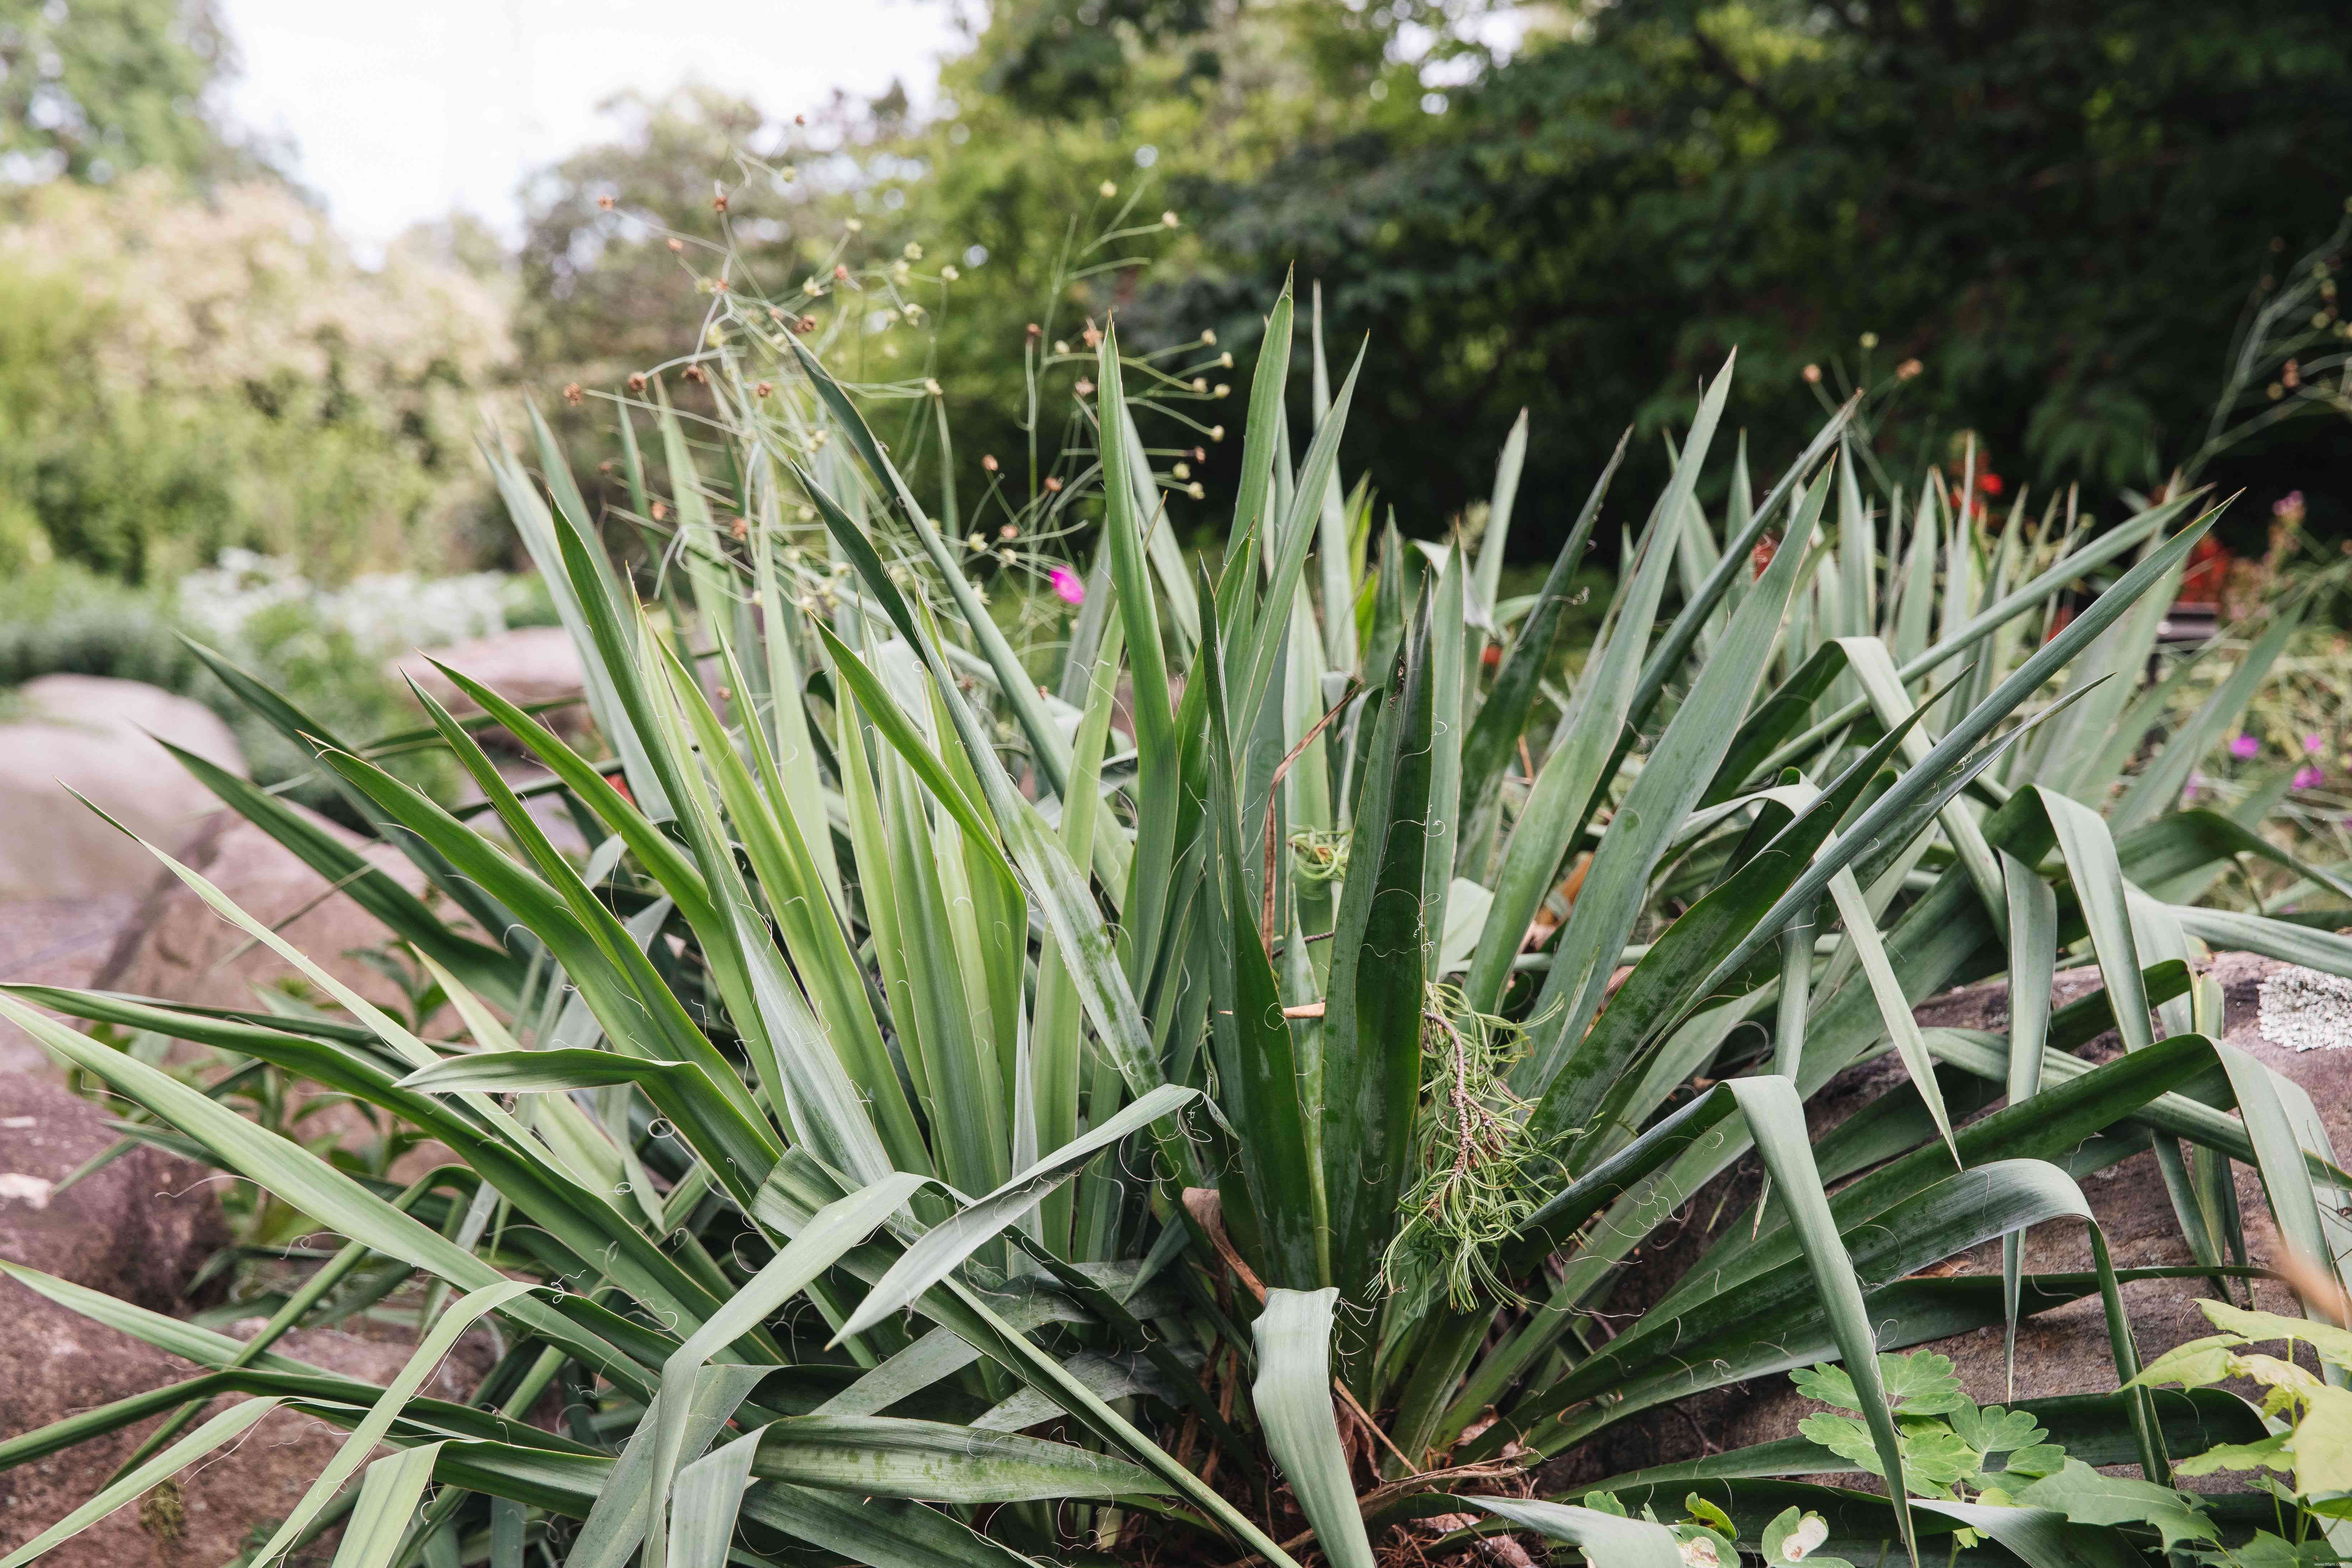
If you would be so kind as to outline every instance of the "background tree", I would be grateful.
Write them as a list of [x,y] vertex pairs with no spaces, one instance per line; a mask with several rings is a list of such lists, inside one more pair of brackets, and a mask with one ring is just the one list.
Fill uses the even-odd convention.
[[[1699,371],[1738,345],[1752,401],[1736,411],[1767,454],[1794,438],[1779,390],[1816,363],[1829,390],[1916,358],[1922,370],[1883,437],[1891,460],[1921,467],[1963,426],[1980,432],[1994,460],[2105,494],[2154,483],[2200,440],[2232,324],[2258,272],[2298,255],[2337,221],[2352,132],[2352,45],[2326,0],[2214,9],[2175,0],[1845,0],[1842,3],[1628,0],[1583,9],[1503,64],[1342,133],[1307,139],[1264,175],[1196,180],[1213,266],[1169,285],[1190,307],[1248,330],[1244,310],[1291,262],[1320,280],[1340,336],[1378,327],[1363,438],[1374,479],[1422,529],[1484,488],[1493,442],[1460,433],[1498,431],[1522,404],[1557,440],[1531,474],[1517,542],[1529,551],[1558,535],[1630,406],[1653,428],[1687,407]],[[2206,477],[2312,492],[2315,524],[2341,528],[2352,445],[2340,420],[2284,423]]]
[[21,185],[60,177],[102,183],[134,169],[156,165],[188,176],[250,172],[254,158],[225,133],[211,100],[219,82],[233,70],[232,52],[211,0],[0,0],[0,169],[8,183]]

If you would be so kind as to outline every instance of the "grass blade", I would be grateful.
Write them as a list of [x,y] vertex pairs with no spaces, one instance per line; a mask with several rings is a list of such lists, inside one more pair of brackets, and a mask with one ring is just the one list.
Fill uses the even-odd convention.
[[1588,1564],[1607,1564],[1609,1568],[1681,1568],[1685,1562],[1677,1538],[1669,1529],[1653,1522],[1617,1516],[1592,1509],[1556,1502],[1465,1495],[1456,1500],[1522,1527],[1582,1549]]
[[[1261,930],[1260,889],[1263,885],[1251,875],[1254,847],[1242,828],[1219,647],[1220,630],[1213,605],[1200,677],[1208,685],[1207,770],[1211,837],[1207,878],[1214,906],[1204,910],[1211,998],[1211,1036],[1224,1108],[1245,1154],[1239,1163],[1264,1267],[1276,1285],[1310,1289],[1328,1280],[1330,1262],[1328,1213],[1316,1137],[1302,1095],[1310,1086],[1268,953],[1269,933]],[[1263,808],[1271,818],[1277,807],[1271,801]]]
[[[529,1281],[502,1280],[473,1290],[449,1306],[379,1399],[268,1542],[253,1554],[252,1563],[265,1566],[290,1546],[309,1523],[361,1467],[392,1426],[397,1415],[457,1343],[458,1337],[482,1314],[508,1305],[538,1287]],[[394,1531],[406,1524],[404,1512]]]
[[807,1415],[778,1421],[760,1430],[751,1470],[760,1477],[868,1496],[907,1498],[968,1506],[1033,1500],[1163,1494],[1170,1489],[1148,1472],[1126,1460],[1062,1443],[948,1423],[876,1416]]
[[[1623,456],[1631,428],[1621,438],[1589,495],[1503,662],[1462,746],[1462,797],[1464,820],[1478,820],[1526,728],[1551,657],[1562,612],[1569,603],[1574,576],[1580,567],[1605,495]],[[1501,569],[1493,521],[1478,563],[1480,592],[1491,610],[1495,590],[1487,580]],[[1524,450],[1526,416],[1523,412],[1511,437]],[[1465,855],[1483,835],[1472,834],[1463,837]],[[1517,469],[1512,466],[1512,489],[1516,491]],[[1505,463],[1511,468],[1510,449],[1507,447]]]
[[1673,563],[1672,532],[1661,513],[1654,513],[1640,547],[1640,565],[1622,589],[1604,647],[1593,654],[1559,733],[1563,738],[1542,762],[1532,793],[1513,830],[1465,992],[1474,1010],[1491,1013],[1498,1008],[1526,931],[1585,821],[1591,804],[1607,783],[1660,600]]
[[669,1568],[725,1568],[743,1498],[750,1482],[754,1457],[764,1435],[761,1430],[746,1434],[682,1468],[676,1482],[667,1552]]
[[2012,710],[2126,610],[2132,599],[2146,592],[2180,561],[2211,524],[2210,512],[2132,568],[1948,730],[1941,740],[1885,794],[1871,804],[1710,975],[1699,992],[1708,994],[1772,940],[1788,920],[1811,910],[1822,896],[1830,878],[1891,824],[1950,781],[1950,770]]
[[[2019,1105],[2040,1091],[2051,1016],[2052,985],[2056,966],[2058,910],[2054,892],[2032,868],[2004,854],[2000,860],[2008,898],[2011,1037],[2006,1096],[2011,1106]],[[2014,1395],[2014,1356],[2021,1268],[2021,1238],[2011,1237],[2003,1238],[2004,1368],[2010,1394]]]
[[278,1400],[262,1397],[233,1405],[126,1477],[109,1487],[1,1560],[0,1568],[20,1568],[148,1491],[188,1464],[241,1435],[278,1405]]
[[936,1225],[912,1244],[872,1289],[835,1336],[836,1342],[856,1334],[908,1306],[978,1249],[1034,1208],[1045,1193],[1063,1184],[1102,1151],[1201,1098],[1199,1089],[1163,1084],[1099,1122],[1083,1135],[1048,1155],[991,1193]]
[[1318,1545],[1335,1568],[1373,1568],[1375,1561],[1338,1427],[1332,1392],[1331,1349],[1336,1288],[1302,1291],[1278,1288],[1270,1289],[1253,1330],[1258,1370],[1251,1395],[1268,1447],[1316,1532]]
[[[1042,705],[1036,687],[1000,628],[980,601],[959,562],[881,447],[848,394],[805,345],[793,336],[788,340],[797,360],[835,422],[883,494],[894,502],[955,600],[961,623],[971,631],[996,678],[999,690],[1030,742],[1041,777],[1056,795],[1067,790],[1068,744]],[[822,511],[826,503],[816,499],[821,488],[811,475],[796,469],[796,477]],[[1107,485],[1115,481],[1107,449],[1105,469]]]
[[1829,887],[1849,939],[1859,956],[1870,989],[1912,1084],[1926,1103],[1942,1140],[1958,1163],[1950,1120],[1936,1080],[1933,1064],[1911,1010],[1911,1005],[1887,957],[1885,948],[1858,882],[1849,867],[1832,878]]
[[1916,1533],[1906,1506],[1900,1442],[1878,1371],[1874,1333],[1860,1287],[1815,1166],[1801,1100],[1792,1082],[1783,1078],[1734,1079],[1729,1085],[1801,1242],[1842,1358],[1864,1402],[1864,1415],[1888,1482],[1900,1532],[1915,1564],[1917,1561]]
[[[0,1016],[16,1025],[66,1061],[89,1072],[203,1143],[215,1159],[327,1226],[470,1291],[508,1283],[490,1265],[373,1194],[354,1180],[283,1138],[247,1120],[154,1068],[67,1029],[5,993],[0,993]],[[555,1308],[526,1295],[510,1301],[509,1312],[625,1388],[649,1393],[651,1385],[640,1366],[598,1335],[578,1327]]]
[[443,1444],[433,1443],[408,1449],[369,1465],[333,1561],[333,1568],[391,1568],[438,1460]]
[[[762,1323],[908,1202],[929,1179],[899,1172],[862,1188],[821,1209],[769,1263],[715,1311],[662,1365],[661,1386],[666,1394],[696,1387],[707,1363]],[[691,1399],[672,1399],[640,1428],[650,1440],[646,1482],[647,1506],[642,1538],[648,1545],[646,1568],[664,1568],[656,1559],[667,1548],[668,1496],[677,1469],[693,1457],[688,1444]],[[722,1421],[732,1411],[719,1410]]]
[[[1432,727],[1434,703],[1428,654],[1428,616],[1424,605],[1377,718],[1334,934],[1324,1037],[1353,1046],[1323,1058],[1322,1180],[1329,1215],[1328,1257],[1334,1282],[1351,1304],[1366,1305],[1374,1266],[1396,1225],[1398,1200],[1410,1169],[1410,1142],[1422,1085],[1425,936],[1422,902],[1427,840],[1424,824],[1432,782]],[[1360,1361],[1353,1350],[1343,1350],[1342,1361],[1353,1370]]]
[[[1653,868],[1711,778],[1759,680],[1797,583],[1804,552],[1780,552],[1744,600],[1718,653],[1709,661],[1630,788],[1598,851],[1556,946],[1554,963],[1536,1005],[1538,1015],[1550,1008],[1550,1021],[1533,1032],[1528,1053],[1513,1069],[1514,1085],[1524,1096],[1541,1098],[1586,1033],[1645,898]],[[1827,499],[1830,480],[1824,475],[1799,507],[1793,532],[1801,539]],[[1580,1125],[1591,1101],[1568,1105],[1563,1125]]]

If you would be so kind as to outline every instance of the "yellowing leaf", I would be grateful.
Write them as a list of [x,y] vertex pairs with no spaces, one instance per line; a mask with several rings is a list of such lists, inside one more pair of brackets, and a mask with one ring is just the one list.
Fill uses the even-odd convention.
[[2244,1342],[2237,1334],[2221,1334],[2196,1340],[2174,1348],[2146,1366],[2132,1381],[2130,1386],[2153,1387],[2170,1382],[2193,1387],[2209,1385],[2234,1375],[2235,1347]]
[[2305,1393],[2308,1403],[2304,1417],[2294,1427],[2291,1439],[2298,1490],[2310,1494],[2352,1490],[2352,1393],[2315,1382],[2314,1387]]
[[2204,1453],[2178,1461],[2173,1468],[2180,1476],[2204,1476],[2224,1469],[2237,1471],[2265,1468],[2284,1472],[2293,1468],[2294,1458],[2290,1448],[2291,1433],[2278,1433],[2253,1443],[2219,1445]]
[[2352,1331],[2317,1321],[2237,1308],[2227,1303],[2207,1300],[2197,1304],[2217,1329],[2256,1342],[2276,1340],[2299,1341],[2312,1345],[2324,1358],[2340,1366],[2352,1367]]
[[2231,1358],[2231,1374],[2249,1378],[2257,1383],[2300,1395],[2325,1385],[2316,1375],[2292,1362],[2264,1354],[2238,1354]]

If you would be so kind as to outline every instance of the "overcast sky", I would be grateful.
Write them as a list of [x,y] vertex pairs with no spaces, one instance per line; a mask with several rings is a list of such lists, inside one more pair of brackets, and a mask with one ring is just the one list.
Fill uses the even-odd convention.
[[698,0],[692,5],[640,0],[404,0],[400,6],[363,5],[335,0],[224,0],[222,9],[243,63],[227,101],[236,121],[293,145],[297,177],[327,198],[334,223],[366,254],[414,222],[467,209],[511,237],[518,225],[514,192],[525,173],[609,132],[595,105],[626,88],[657,95],[690,78],[741,93],[778,115],[819,104],[837,87],[871,97],[899,79],[919,104],[932,97],[939,58],[958,42],[941,0]]

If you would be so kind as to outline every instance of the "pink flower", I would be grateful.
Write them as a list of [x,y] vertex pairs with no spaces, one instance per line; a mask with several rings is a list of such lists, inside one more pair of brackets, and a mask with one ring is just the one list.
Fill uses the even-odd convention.
[[2320,768],[2307,765],[2298,769],[2293,779],[2293,786],[2297,789],[2310,789],[2317,787],[2324,782],[2325,773]]
[[2305,736],[2303,744],[2305,754],[2315,756],[2322,754],[2326,748],[2325,737],[2315,733]]
[[1085,601],[1087,592],[1084,583],[1076,574],[1066,567],[1056,565],[1050,570],[1049,576],[1053,590],[1065,602],[1074,605]]
[[2261,752],[2261,743],[2255,737],[2245,733],[2241,733],[2231,740],[2229,749],[2232,756],[2242,760],[2254,758]]

